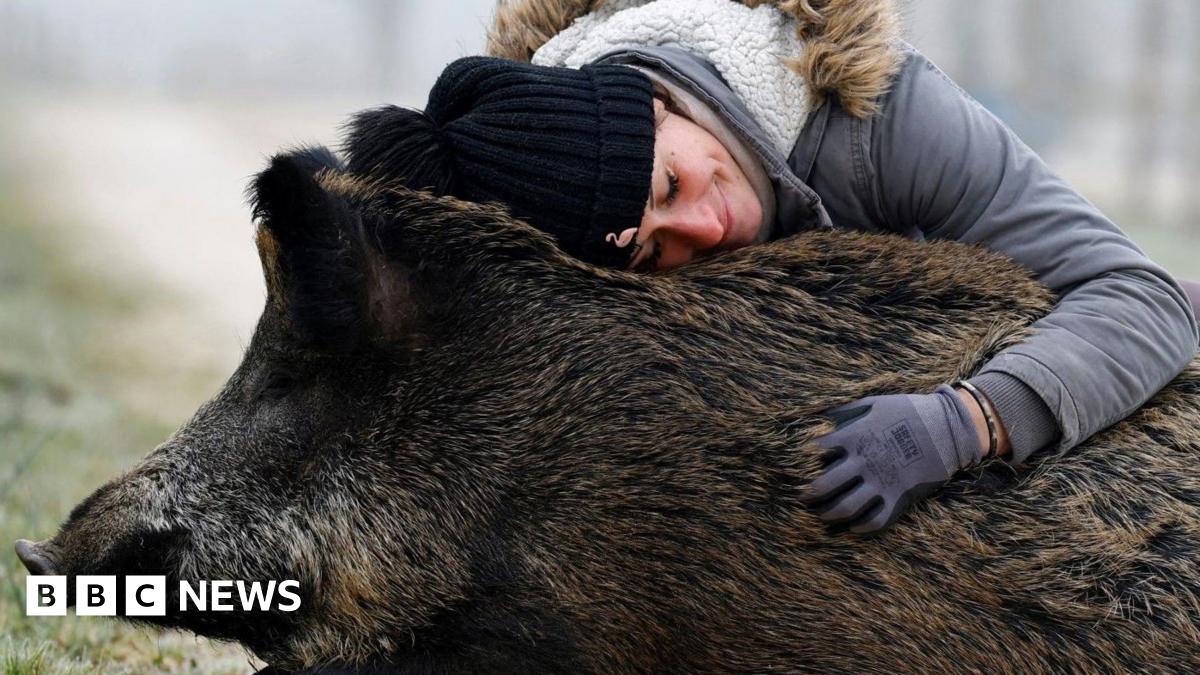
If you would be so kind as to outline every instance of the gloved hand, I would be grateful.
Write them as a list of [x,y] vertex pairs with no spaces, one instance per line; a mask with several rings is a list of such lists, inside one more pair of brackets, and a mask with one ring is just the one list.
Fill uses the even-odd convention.
[[826,449],[827,469],[806,488],[802,500],[828,523],[849,524],[852,532],[864,533],[882,530],[894,522],[912,502],[927,496],[959,470],[981,461],[983,451],[968,409],[950,386],[941,385],[932,394],[872,396],[826,412],[836,424],[836,430],[816,440],[818,446]]

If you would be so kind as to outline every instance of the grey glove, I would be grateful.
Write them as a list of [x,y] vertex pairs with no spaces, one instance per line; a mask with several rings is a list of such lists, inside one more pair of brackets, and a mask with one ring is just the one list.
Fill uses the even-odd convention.
[[932,394],[872,396],[826,412],[837,425],[835,431],[816,440],[818,446],[826,449],[827,469],[806,488],[803,499],[825,522],[850,525],[851,532],[863,533],[881,530],[892,524],[913,501],[927,496],[959,470],[980,462],[983,452],[968,410],[951,387],[942,384]]

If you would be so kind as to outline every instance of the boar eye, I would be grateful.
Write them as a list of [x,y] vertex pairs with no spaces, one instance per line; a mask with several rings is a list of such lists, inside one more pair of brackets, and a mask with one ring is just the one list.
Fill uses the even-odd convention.
[[271,371],[264,380],[259,393],[260,398],[266,400],[276,400],[285,397],[298,387],[299,383],[299,379],[291,373],[284,371]]

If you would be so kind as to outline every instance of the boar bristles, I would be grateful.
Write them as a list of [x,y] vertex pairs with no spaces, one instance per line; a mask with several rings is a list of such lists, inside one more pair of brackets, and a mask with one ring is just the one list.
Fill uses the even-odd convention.
[[[493,204],[470,204],[339,171],[331,154],[311,151],[277,157],[254,184],[260,247],[274,294],[237,370],[217,394],[145,461],[89,498],[42,548],[62,574],[167,574],[169,579],[296,579],[304,602],[296,612],[172,612],[151,622],[242,643],[273,667],[305,673],[964,672],[1200,672],[1200,360],[1126,419],[1067,452],[1048,447],[1017,467],[998,459],[956,476],[876,538],[829,528],[805,506],[805,488],[822,470],[825,451],[813,441],[831,429],[826,410],[869,395],[924,392],[969,375],[1034,329],[1056,298],[1014,262],[973,245],[817,229],[646,276],[598,268],[567,258],[548,237]],[[369,333],[369,348],[314,356],[292,327],[299,322],[309,336],[326,328]]]

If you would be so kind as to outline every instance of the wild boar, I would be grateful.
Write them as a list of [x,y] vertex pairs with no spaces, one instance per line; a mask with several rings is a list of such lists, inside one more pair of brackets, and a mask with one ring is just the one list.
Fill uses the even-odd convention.
[[[877,538],[827,530],[800,502],[801,490],[823,465],[813,439],[831,428],[822,411],[867,395],[924,390],[968,374],[1050,308],[1054,298],[1012,263],[976,247],[817,231],[649,276],[599,269],[565,256],[549,238],[494,206],[465,203],[348,176],[326,150],[278,155],[253,184],[258,244],[268,289],[266,306],[243,361],[220,392],[138,466],[100,488],[73,510],[57,535],[43,543],[18,542],[20,556],[34,573],[167,575],[169,613],[155,622],[241,643],[278,669],[375,667],[371,672],[713,672],[1195,671],[1200,665],[1200,368],[1196,363],[1136,414],[1069,453],[1039,455],[1025,471],[996,461],[957,479]],[[177,580],[299,580],[302,606],[295,612],[178,612]]]

